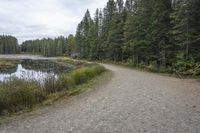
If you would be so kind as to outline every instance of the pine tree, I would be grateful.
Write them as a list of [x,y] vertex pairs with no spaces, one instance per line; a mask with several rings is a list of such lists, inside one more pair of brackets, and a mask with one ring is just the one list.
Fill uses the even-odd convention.
[[150,59],[151,61],[153,57],[152,44],[151,37],[150,36],[152,20],[151,18],[153,11],[153,0],[147,0],[149,1],[143,0],[135,0],[134,3],[133,14],[130,14],[133,16],[130,16],[130,20],[134,20],[134,22],[127,22],[133,24],[132,27],[129,25],[130,29],[132,32],[131,34],[130,32],[129,39],[130,37],[132,38],[128,41],[132,44],[133,54],[134,54],[132,57],[133,62],[137,65],[141,64],[144,65],[149,65]]
[[9,35],[10,36],[6,35],[2,35],[1,37],[0,35],[0,54],[15,54],[20,52],[17,38]]
[[84,40],[83,35],[83,22],[80,22],[78,25],[76,32],[75,39],[76,42],[74,55],[77,56],[82,57],[83,53],[83,44]]
[[99,19],[100,13],[98,8],[95,13],[94,22],[91,26],[90,28],[89,35],[90,47],[89,58],[95,60],[99,58],[98,54],[99,46],[99,38],[100,22],[100,17]]
[[198,46],[199,42],[200,23],[200,17],[199,19],[200,13],[200,8],[199,10],[200,5],[200,1],[198,0],[187,1],[185,0],[178,0],[180,1],[177,1],[174,11],[175,10],[172,16],[174,25],[173,30],[173,35],[176,36],[175,40],[176,42],[175,43],[179,44],[180,50],[180,52],[184,53],[185,60],[188,60],[192,58],[192,59],[199,60],[200,56],[200,55],[198,52],[194,52],[200,47]]
[[[171,4],[171,0],[155,0],[154,5],[154,11],[152,17],[153,23],[152,21],[151,33],[150,35],[152,39],[153,46],[155,59],[157,60],[157,65],[160,66],[166,67],[167,63],[172,63],[168,60],[173,57],[173,52],[171,52],[173,46],[170,41],[170,33],[171,25],[170,14],[172,10]],[[172,57],[170,57],[171,55]]]
[[135,30],[134,28],[136,27],[134,26],[135,20],[135,16],[134,7],[135,5],[133,4],[133,0],[126,0],[125,4],[126,18],[124,28],[124,42],[122,50],[123,50],[123,59],[128,60],[126,59],[131,59],[132,61],[133,63],[134,61],[134,34],[133,34]]
[[67,43],[66,50],[64,53],[70,56],[72,56],[74,54],[75,50],[75,45],[76,43],[75,38],[71,33],[66,39],[66,45]]
[[109,0],[107,3],[107,4],[103,11],[103,23],[102,27],[101,40],[102,43],[101,46],[103,53],[102,58],[110,58],[110,48],[111,44],[109,44],[108,40],[109,32],[111,31],[112,21],[113,18],[116,12],[116,4],[114,0]]
[[[108,0],[106,7],[101,11],[97,10],[95,14],[94,20],[92,20],[89,14],[89,11],[87,11],[84,18],[78,26],[76,36],[76,45],[80,56],[89,59],[107,59],[117,61],[131,61],[134,65],[139,66],[160,70],[164,68],[164,70],[172,70],[177,62],[182,57],[184,62],[191,60],[188,64],[196,64],[192,67],[198,68],[200,57],[199,51],[200,47],[199,43],[200,39],[200,7],[199,0],[194,0],[190,1],[184,0],[126,0],[124,5],[123,0]],[[187,67],[184,71],[189,70]]]

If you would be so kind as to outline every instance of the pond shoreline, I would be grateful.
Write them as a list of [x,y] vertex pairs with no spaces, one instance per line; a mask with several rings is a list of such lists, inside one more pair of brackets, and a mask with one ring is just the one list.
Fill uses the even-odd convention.
[[[44,60],[36,59],[38,60],[26,59],[11,59],[13,60],[5,58],[0,60],[0,61],[4,63],[0,63],[0,82],[8,81],[12,79],[12,78],[16,78],[23,79],[28,81],[32,80],[36,81],[40,83],[43,83],[45,79],[49,77],[54,75],[55,79],[59,74],[69,72],[76,68],[76,66],[72,65],[57,63],[56,61],[50,60]],[[5,64],[11,64],[9,68],[9,66],[5,67]]]
[[[42,86],[34,81],[29,81],[22,79],[14,79],[4,83],[0,83],[0,116],[6,116],[12,114],[19,113],[17,112],[22,112],[27,109],[30,110],[39,104],[43,103],[53,98],[51,97],[57,97],[52,99],[57,99],[63,95],[68,94],[73,95],[78,93],[83,90],[76,87],[86,83],[90,83],[89,81],[107,71],[104,67],[94,63],[88,63],[69,59],[69,58],[60,57],[58,58],[50,58],[54,61],[58,63],[66,64],[71,63],[74,65],[78,65],[79,66],[68,73],[63,72],[59,75],[57,80],[54,79],[56,78],[48,78]],[[0,56],[0,60],[1,59],[15,59],[24,60],[24,58],[29,59],[36,61],[36,59],[38,60],[37,56],[16,56],[15,58],[11,58],[14,56],[9,56],[5,57],[5,54],[4,56]],[[40,58],[42,61],[43,59],[47,60],[47,58]]]

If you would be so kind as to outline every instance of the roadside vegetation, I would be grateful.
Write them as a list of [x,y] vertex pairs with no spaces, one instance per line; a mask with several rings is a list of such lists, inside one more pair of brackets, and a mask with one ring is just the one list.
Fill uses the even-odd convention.
[[86,83],[95,77],[105,72],[106,70],[105,68],[99,65],[95,64],[91,64],[91,65],[78,68],[74,70],[69,73],[65,73],[61,74],[56,78],[52,76],[48,77],[44,82],[44,84],[41,84],[33,80],[32,81],[22,80],[24,79],[12,78],[10,79],[5,82],[0,83],[0,113],[1,115],[18,112],[22,110],[30,109],[31,108],[38,104],[42,103],[49,100],[54,95],[56,95],[56,93],[65,94],[69,91],[73,91],[72,90],[77,88],[77,86],[81,85]]
[[175,64],[171,67],[166,68],[164,67],[155,67],[157,66],[152,64],[147,66],[143,64],[138,64],[138,65],[134,63],[130,60],[131,61],[121,62],[117,61],[104,60],[103,62],[127,67],[132,68],[139,70],[151,72],[155,73],[159,73],[177,77],[178,78],[200,78],[200,63],[196,63],[189,61],[187,63],[183,61],[181,61],[176,64]]
[[55,57],[55,61],[58,63],[62,63],[75,65],[77,68],[80,68],[84,66],[89,66],[94,64],[95,63],[90,63],[87,61],[81,60],[77,60],[66,57],[60,56],[62,57]]

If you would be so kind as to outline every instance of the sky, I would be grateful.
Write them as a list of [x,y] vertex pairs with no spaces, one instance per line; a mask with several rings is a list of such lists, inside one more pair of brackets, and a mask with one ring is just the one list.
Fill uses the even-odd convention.
[[62,35],[63,36],[67,36],[70,34],[75,34],[77,25],[82,19],[87,9],[89,9],[92,17],[93,17],[95,12],[96,8],[103,8],[106,4],[107,0],[0,0],[0,35],[4,34],[5,35],[11,35],[17,37],[19,43],[26,40],[40,39],[49,37],[52,38]]

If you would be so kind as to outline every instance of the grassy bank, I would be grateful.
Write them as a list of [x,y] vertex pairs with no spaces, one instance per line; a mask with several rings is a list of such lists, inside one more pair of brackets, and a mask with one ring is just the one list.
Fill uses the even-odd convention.
[[36,105],[47,101],[59,93],[59,96],[71,92],[76,92],[77,86],[79,86],[86,83],[92,79],[105,72],[107,70],[103,67],[95,64],[92,65],[83,67],[75,70],[70,73],[66,74],[59,75],[58,79],[53,78],[55,77],[50,77],[46,79],[43,85],[41,85],[34,81],[27,81],[19,79],[13,78],[6,82],[0,84],[0,111],[1,115],[18,112],[22,110],[24,110],[32,108]]
[[16,67],[16,66],[19,61],[18,60],[6,59],[0,59],[0,70],[5,69],[10,69]]
[[56,62],[68,64],[72,64],[79,68],[81,68],[81,67],[90,65],[91,64],[86,61],[82,60],[76,60],[66,57],[57,57],[55,58],[51,58],[57,61]]

